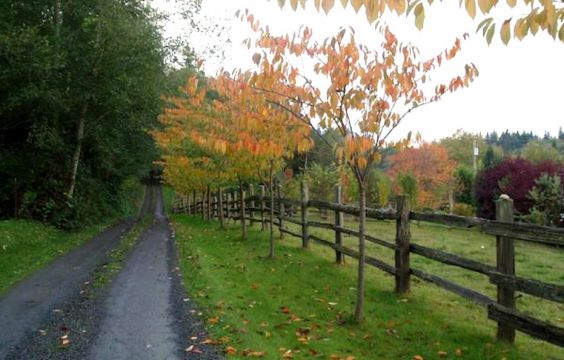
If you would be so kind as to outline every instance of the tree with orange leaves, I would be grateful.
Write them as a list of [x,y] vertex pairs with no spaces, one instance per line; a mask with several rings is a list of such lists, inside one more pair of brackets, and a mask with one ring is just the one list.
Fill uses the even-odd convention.
[[[274,200],[273,183],[275,174],[283,168],[284,160],[292,157],[294,153],[306,151],[312,145],[309,138],[310,128],[303,124],[278,107],[267,101],[263,95],[253,90],[248,84],[249,75],[238,73],[231,75],[223,73],[216,78],[210,78],[204,86],[198,86],[198,79],[194,77],[190,78],[184,90],[185,97],[169,99],[171,105],[160,119],[165,128],[153,134],[166,154],[179,152],[182,159],[188,155],[189,160],[182,160],[182,164],[199,164],[200,168],[194,174],[202,173],[202,167],[208,170],[208,182],[223,183],[236,180],[240,191],[240,199],[243,203],[243,182],[258,178],[269,187],[270,199],[270,216],[273,221]],[[168,164],[176,164],[171,160],[171,155],[167,155],[165,164],[165,178],[173,184],[181,173],[176,167],[167,170]],[[272,226],[270,232],[270,257],[274,257],[274,240]],[[244,213],[241,222],[243,238],[247,235]],[[218,98],[209,100],[205,95],[212,91]]]
[[[316,132],[315,122],[323,129],[336,129],[345,140],[334,148],[340,164],[349,166],[355,176],[359,189],[359,254],[355,318],[360,323],[364,316],[364,289],[366,205],[367,174],[372,164],[381,160],[381,148],[387,143],[389,136],[412,110],[427,103],[438,101],[445,93],[452,92],[469,85],[477,74],[477,70],[473,64],[466,65],[462,75],[454,77],[448,84],[436,84],[433,90],[428,91],[431,73],[448,60],[454,58],[461,48],[461,42],[458,38],[451,48],[425,61],[419,60],[417,48],[409,44],[401,43],[387,27],[380,30],[383,40],[381,48],[375,50],[355,42],[354,30],[341,30],[337,35],[327,39],[321,44],[313,41],[311,29],[304,27],[291,36],[274,36],[246,11],[240,18],[249,22],[258,35],[256,46],[259,50],[253,57],[258,68],[251,81],[256,90],[268,97],[268,101],[287,111]],[[330,84],[326,87],[319,87],[316,82],[304,76],[303,67],[298,68],[293,60],[306,58],[305,64],[312,64],[310,71]],[[405,145],[411,140],[411,134],[395,145]]]
[[388,172],[389,176],[393,178],[395,191],[399,193],[398,177],[404,174],[411,174],[416,178],[417,197],[414,202],[419,206],[434,209],[438,207],[448,194],[451,189],[456,162],[449,158],[447,149],[440,145],[435,143],[423,143],[419,147],[405,149],[396,154],[392,155],[389,159],[391,166]]

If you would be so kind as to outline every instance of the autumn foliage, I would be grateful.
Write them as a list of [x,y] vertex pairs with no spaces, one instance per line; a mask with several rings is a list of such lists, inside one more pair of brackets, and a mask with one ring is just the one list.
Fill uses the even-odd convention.
[[402,192],[397,180],[401,174],[411,174],[416,179],[417,189],[417,198],[415,202],[418,207],[435,209],[439,206],[441,202],[446,200],[448,189],[453,186],[453,173],[456,167],[456,163],[449,156],[445,147],[435,143],[423,143],[418,147],[408,148],[390,157],[391,166],[387,174],[394,179],[394,189],[397,194]]

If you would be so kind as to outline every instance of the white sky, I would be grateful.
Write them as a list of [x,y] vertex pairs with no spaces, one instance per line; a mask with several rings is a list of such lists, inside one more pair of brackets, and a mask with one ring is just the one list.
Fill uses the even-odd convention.
[[[389,15],[382,19],[403,42],[410,41],[420,49],[423,58],[434,55],[443,49],[450,46],[455,38],[467,32],[472,37],[462,44],[462,55],[454,69],[444,68],[450,75],[462,73],[464,63],[474,62],[481,74],[470,87],[445,96],[441,101],[418,109],[411,113],[397,131],[396,136],[400,137],[410,130],[420,132],[424,140],[432,140],[451,135],[458,129],[475,133],[497,131],[531,131],[542,136],[546,130],[555,135],[560,126],[564,127],[564,68],[564,44],[554,40],[544,33],[526,38],[521,42],[513,38],[507,47],[502,44],[497,33],[489,47],[481,33],[475,34],[480,15],[473,21],[458,5],[458,1],[435,3],[426,16],[425,26],[421,32],[415,28],[412,17]],[[253,68],[251,57],[254,52],[241,45],[243,40],[253,35],[248,26],[233,17],[237,9],[248,9],[264,25],[268,25],[272,33],[279,34],[292,33],[303,23],[313,29],[314,37],[320,39],[335,35],[341,26],[354,26],[359,42],[376,47],[381,43],[373,26],[369,25],[362,8],[357,15],[352,8],[342,9],[338,1],[329,16],[315,11],[311,0],[308,9],[295,12],[287,5],[281,11],[276,1],[256,0],[204,0],[202,6],[202,19],[228,25],[228,32],[220,37],[215,34],[184,34],[179,21],[174,21],[175,8],[172,0],[154,0],[157,7],[174,15],[165,27],[167,36],[187,36],[196,51],[214,43],[222,45],[225,55],[222,64],[209,58],[204,65],[207,75],[214,75],[220,67],[230,70],[237,68]],[[501,7],[495,14],[496,18],[504,19],[508,16]],[[225,45],[226,36],[231,39],[232,45]]]

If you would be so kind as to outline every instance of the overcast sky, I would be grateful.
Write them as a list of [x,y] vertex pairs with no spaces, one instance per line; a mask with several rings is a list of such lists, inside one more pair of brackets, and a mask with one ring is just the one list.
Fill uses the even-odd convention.
[[[451,135],[459,128],[469,132],[514,131],[532,131],[541,136],[546,130],[555,135],[564,122],[564,44],[554,40],[544,33],[521,41],[513,39],[507,47],[502,44],[497,33],[492,45],[488,46],[481,33],[476,34],[475,29],[480,20],[471,20],[466,13],[458,8],[458,1],[436,3],[427,14],[424,28],[421,32],[415,28],[412,17],[389,15],[382,19],[402,41],[410,41],[420,49],[423,57],[435,55],[464,33],[468,33],[472,36],[463,44],[462,57],[447,70],[450,74],[462,72],[464,62],[474,62],[481,74],[470,87],[445,96],[441,101],[418,109],[410,114],[398,130],[397,136],[401,136],[410,130],[419,131],[425,140],[432,140]],[[220,67],[230,70],[237,68],[253,68],[251,57],[254,52],[241,45],[243,40],[253,35],[247,25],[234,18],[235,11],[239,9],[249,9],[261,23],[270,27],[272,33],[278,34],[293,33],[302,23],[313,29],[315,38],[321,39],[336,34],[341,26],[354,26],[360,42],[376,48],[381,42],[376,31],[367,21],[362,9],[357,15],[352,8],[343,9],[337,0],[334,10],[327,15],[314,11],[312,0],[309,9],[294,12],[287,6],[281,10],[276,1],[256,0],[203,0],[200,19],[205,23],[215,22],[228,27],[226,33],[220,36],[212,33],[196,34],[183,30],[180,21],[175,21],[175,8],[173,0],[154,0],[159,9],[168,12],[172,15],[165,27],[167,36],[186,36],[198,52],[212,44],[220,45],[224,53],[224,59],[220,61],[206,56],[205,70],[208,75],[214,75]],[[501,20],[508,16],[501,7],[494,15]],[[228,37],[231,41],[231,46],[225,42]]]

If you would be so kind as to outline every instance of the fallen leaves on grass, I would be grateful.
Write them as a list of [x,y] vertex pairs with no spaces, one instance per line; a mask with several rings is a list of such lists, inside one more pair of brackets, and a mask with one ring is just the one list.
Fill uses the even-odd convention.
[[236,355],[237,353],[237,349],[231,346],[228,346],[224,351],[225,354],[228,355]]
[[189,352],[193,353],[202,354],[203,352],[203,351],[193,345],[191,345],[185,349],[185,352]]
[[263,357],[265,356],[265,352],[252,350],[253,349],[245,349],[241,351],[241,355],[247,357]]

